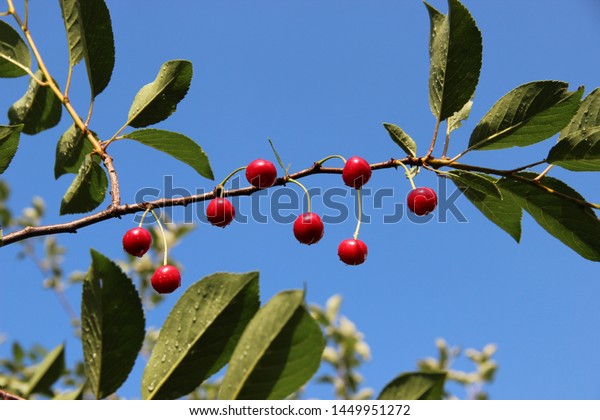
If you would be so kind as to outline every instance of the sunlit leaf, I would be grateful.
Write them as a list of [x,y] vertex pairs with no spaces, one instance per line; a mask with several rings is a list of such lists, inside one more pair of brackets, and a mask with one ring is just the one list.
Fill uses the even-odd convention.
[[457,0],[448,0],[449,15],[445,16],[425,2],[431,20],[430,37],[430,64],[429,93],[431,110],[436,118],[443,121],[462,109],[467,102],[473,97],[479,78],[482,62],[482,39],[481,34],[472,16],[462,3]]
[[177,104],[184,98],[188,91],[192,79],[193,71],[191,62],[183,60],[173,60],[163,64],[155,80],[143,87],[136,95],[129,112],[127,124],[136,128],[145,127],[159,122],[165,119],[175,112]]
[[48,353],[41,363],[34,367],[32,377],[28,380],[26,389],[23,393],[23,398],[28,398],[33,394],[40,393],[48,395],[51,395],[51,387],[60,377],[63,373],[65,368],[65,361],[64,344],[61,344]]
[[382,123],[393,141],[409,156],[416,157],[417,149],[416,144],[412,138],[407,134],[399,127],[393,124],[387,123]]
[[465,121],[469,116],[473,105],[473,101],[468,101],[461,110],[457,112],[448,118],[448,128],[447,130],[449,133],[461,127],[463,121]]
[[168,154],[176,159],[187,164],[197,171],[200,175],[209,179],[214,180],[214,176],[207,155],[199,145],[187,136],[179,133],[169,131],[154,129],[141,129],[125,135],[123,137],[134,140]]
[[469,147],[473,149],[484,150],[499,149],[517,146],[521,147],[530,145],[546,139],[557,133],[567,125],[578,109],[583,92],[583,87],[573,92],[568,92],[568,83],[557,81],[535,81],[520,86],[511,91],[499,100],[482,119],[475,128],[470,138]]
[[142,380],[142,397],[146,399],[175,399],[190,393],[206,379],[224,366],[229,359],[244,329],[259,307],[258,286],[259,273],[253,272],[244,274],[216,273],[205,278],[191,286],[181,297],[174,306],[161,329],[160,335],[145,369]]
[[567,137],[562,138],[550,151],[546,160],[551,163],[573,171],[600,171],[600,127],[593,127],[595,128],[584,130],[584,129],[570,133]]
[[297,390],[313,376],[319,366],[324,346],[324,340],[319,326],[306,309],[304,303],[304,293],[300,291],[285,291],[277,294],[256,314],[245,330],[233,354],[219,392],[219,399],[282,399]]
[[566,137],[570,137],[577,132],[593,129],[600,126],[600,88],[596,88],[581,102],[577,111],[569,123],[561,132],[559,137],[559,141]]

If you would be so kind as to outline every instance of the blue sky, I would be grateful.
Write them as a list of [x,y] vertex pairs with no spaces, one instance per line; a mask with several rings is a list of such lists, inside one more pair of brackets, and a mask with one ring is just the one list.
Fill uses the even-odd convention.
[[[165,189],[165,175],[170,175],[176,188],[209,190],[233,169],[260,157],[273,159],[266,137],[273,139],[283,159],[297,171],[330,154],[359,155],[373,163],[404,156],[382,128],[382,121],[400,125],[417,141],[422,155],[429,145],[434,125],[427,98],[429,18],[420,1],[254,1],[206,2],[149,0],[142,2],[107,0],[113,21],[117,58],[111,84],[97,100],[91,126],[103,139],[111,136],[123,123],[137,89],[153,80],[163,61],[179,58],[192,60],[195,74],[191,89],[175,115],[156,127],[181,132],[195,139],[207,152],[217,179],[214,184],[168,156],[124,141],[112,146],[124,201],[131,201],[143,187]],[[547,234],[525,214],[521,245],[488,221],[462,197],[455,203],[467,221],[461,224],[451,213],[439,213],[427,223],[414,223],[405,217],[396,224],[384,223],[383,217],[404,201],[410,185],[400,171],[376,171],[368,185],[372,190],[391,189],[381,209],[365,198],[365,211],[372,221],[362,227],[360,237],[369,247],[369,258],[363,266],[347,267],[336,258],[337,244],[355,231],[354,218],[326,225],[324,240],[310,248],[296,243],[289,223],[249,221],[218,229],[198,221],[198,227],[172,254],[184,265],[183,288],[168,297],[160,310],[148,314],[148,323],[158,327],[186,286],[215,271],[260,271],[262,302],[284,289],[307,287],[307,301],[322,304],[334,293],[344,295],[343,311],[365,335],[374,356],[362,369],[366,385],[378,391],[398,373],[415,369],[418,358],[435,355],[434,339],[441,336],[454,345],[479,348],[490,342],[497,343],[499,370],[489,395],[496,399],[600,399],[598,347],[600,343],[599,265],[585,260]],[[462,151],[474,126],[497,99],[516,86],[533,80],[552,79],[568,81],[572,90],[585,84],[587,93],[599,85],[600,5],[594,0],[557,1],[465,1],[483,34],[483,68],[470,119],[454,134],[450,154]],[[68,361],[82,358],[78,341],[70,337],[68,320],[52,293],[43,290],[39,273],[31,263],[15,259],[20,245],[11,245],[0,253],[3,270],[0,298],[0,331],[7,339],[53,347],[66,339]],[[11,206],[16,212],[30,204],[32,196],[41,195],[48,205],[48,224],[73,219],[57,216],[60,200],[71,180],[66,176],[55,182],[53,176],[55,141],[69,125],[66,117],[60,126],[35,137],[24,136],[10,169],[1,177],[12,186]],[[120,242],[122,234],[134,225],[130,216],[57,238],[68,249],[65,270],[87,270],[90,246],[116,260],[124,257]],[[56,2],[31,2],[31,29],[57,81],[65,83],[67,57],[60,11]],[[508,169],[543,158],[553,140],[525,149],[469,153],[463,162]],[[590,200],[598,203],[597,175],[553,169],[550,174],[566,181]],[[27,80],[0,80],[0,104],[6,109],[25,91]],[[86,76],[81,66],[72,88],[74,106],[82,112],[87,109]],[[343,188],[340,177],[321,175],[304,179],[307,188]],[[138,398],[141,367],[140,362],[121,392],[124,397]],[[438,180],[430,173],[420,173],[415,182],[438,189]],[[330,398],[329,390],[317,385],[308,389],[307,397]],[[338,214],[315,196],[314,210],[326,216]],[[79,287],[67,293],[74,307],[79,307]],[[275,193],[271,190],[259,203],[266,212]],[[250,211],[251,199],[241,199],[239,211]],[[337,198],[352,211],[353,197]],[[432,0],[433,6],[445,11],[445,2]],[[0,355],[5,356],[10,346],[0,344]],[[181,208],[172,215],[183,218]],[[455,367],[471,368],[466,362]]]

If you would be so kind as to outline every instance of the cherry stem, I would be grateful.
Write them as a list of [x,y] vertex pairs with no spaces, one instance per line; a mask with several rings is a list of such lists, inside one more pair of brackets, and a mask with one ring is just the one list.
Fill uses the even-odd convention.
[[346,163],[346,159],[343,156],[339,155],[330,155],[320,160],[315,163],[318,166],[320,166],[328,160],[336,158],[341,159],[344,163],[344,164]]
[[358,212],[357,219],[357,224],[356,229],[354,233],[353,238],[356,240],[358,237],[361,224],[362,216],[362,199],[361,190],[357,188],[357,208]]
[[142,215],[140,222],[138,226],[140,228],[142,227],[143,223],[144,220],[147,214],[151,209],[153,207],[149,206],[148,206]]
[[409,170],[403,162],[399,160],[396,160],[396,163],[402,166],[404,169],[406,173],[406,175],[410,182],[413,190],[416,189],[415,182],[414,184],[413,177]]
[[150,211],[154,217],[157,222],[162,235],[164,247],[163,267],[167,265],[168,255],[168,248],[166,236],[165,232],[161,223],[154,210],[150,209]]
[[304,190],[307,200],[307,213],[310,213],[311,211],[311,200],[310,195],[308,191],[304,185],[294,179],[290,178],[288,178],[287,181],[291,182],[299,186]]
[[219,191],[219,197],[223,197],[223,188],[226,182],[231,178],[237,173],[248,168],[245,166],[237,168],[233,171],[218,184],[217,187]]
[[542,178],[544,178],[553,167],[555,165],[551,164],[548,167],[542,171],[539,175],[534,178],[534,182],[535,181],[539,182]]

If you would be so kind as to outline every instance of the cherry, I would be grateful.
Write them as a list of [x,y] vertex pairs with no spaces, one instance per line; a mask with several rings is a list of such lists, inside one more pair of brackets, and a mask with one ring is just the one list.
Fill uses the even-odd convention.
[[273,186],[277,178],[277,171],[275,165],[270,161],[262,159],[256,159],[249,164],[246,169],[246,177],[249,183],[256,187],[263,189]]
[[342,174],[342,179],[347,186],[357,189],[359,189],[369,181],[372,173],[371,168],[367,161],[360,157],[354,156],[347,160],[344,166]]
[[349,265],[359,265],[365,262],[368,253],[368,249],[366,244],[362,241],[358,239],[344,239],[340,244],[338,248],[338,255],[341,261]]
[[141,257],[148,251],[150,247],[152,242],[152,238],[150,234],[146,229],[141,227],[136,227],[138,228],[133,228],[127,231],[123,237],[122,242],[123,247],[126,252],[133,256]]
[[324,232],[324,226],[320,217],[315,213],[308,212],[298,216],[293,226],[293,233],[297,240],[301,243],[309,245],[317,243],[323,236]]
[[225,198],[220,197],[212,200],[208,205],[206,211],[206,216],[208,220],[212,225],[224,228],[226,226],[231,223],[235,216],[235,209],[233,205]]
[[428,214],[434,210],[437,205],[437,197],[435,192],[433,189],[426,187],[421,187],[412,190],[408,195],[407,200],[407,204],[409,209],[416,215],[421,216]]
[[175,266],[169,265],[165,265],[158,268],[152,276],[151,279],[151,283],[156,292],[163,294],[170,293],[180,287],[181,283],[181,276],[179,270]]

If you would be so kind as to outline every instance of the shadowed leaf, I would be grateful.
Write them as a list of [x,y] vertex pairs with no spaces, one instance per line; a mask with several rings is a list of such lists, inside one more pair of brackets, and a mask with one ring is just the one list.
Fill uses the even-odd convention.
[[83,59],[85,61],[92,97],[99,95],[106,87],[110,81],[115,62],[115,55],[114,40],[110,15],[108,8],[103,0],[59,0],[68,40],[70,65],[72,68]]
[[386,385],[378,397],[377,400],[441,400],[443,396],[444,386],[446,376],[446,372],[434,373],[412,372],[402,374]]
[[108,184],[108,180],[105,172],[98,162],[100,158],[86,155],[82,164],[75,178],[62,199],[60,210],[60,215],[69,214],[84,213],[96,209],[104,200]]
[[[45,86],[41,86],[31,77],[26,94],[12,105],[8,112],[8,116],[9,120],[12,125],[23,124],[23,132],[27,134],[33,135],[55,126],[59,123],[62,113],[62,104],[49,87]],[[46,80],[39,69],[34,75],[42,81]]]
[[17,65],[6,59],[6,57],[26,68],[31,69],[31,54],[25,42],[15,30],[10,25],[5,22],[0,20],[0,77],[10,78],[23,76],[28,73]]
[[132,282],[113,261],[93,249],[91,251],[92,264],[83,283],[81,315],[84,364],[88,384],[97,399],[105,398],[116,391],[128,377],[143,343],[145,332],[145,323],[141,300]]
[[4,173],[10,164],[15,155],[18,148],[20,137],[20,133],[24,125],[20,124],[15,126],[0,126],[0,174]]
[[90,154],[93,150],[93,147],[86,137],[82,135],[81,130],[73,123],[61,136],[57,144],[56,150],[54,171],[55,179],[67,173],[78,173],[80,167],[82,166],[85,156]]
[[[585,258],[594,261],[600,261],[600,221],[592,210],[562,196],[541,189],[533,185],[509,179],[501,179],[497,184],[505,197],[511,194],[517,203],[534,218],[539,225],[543,227],[546,231]],[[541,184],[554,191],[579,200],[584,200],[581,195],[560,180],[546,176],[541,180]],[[535,178],[538,174],[530,173],[520,173],[518,174],[529,179]]]

